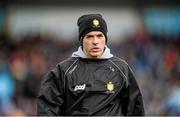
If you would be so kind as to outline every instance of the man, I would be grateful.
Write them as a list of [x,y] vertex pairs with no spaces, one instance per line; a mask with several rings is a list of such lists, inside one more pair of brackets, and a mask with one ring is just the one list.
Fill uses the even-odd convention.
[[89,14],[81,16],[78,20],[79,32],[79,39],[82,46],[79,47],[78,51],[73,53],[71,57],[64,61],[60,63],[51,71],[45,76],[40,93],[37,99],[37,115],[66,115],[70,116],[74,115],[93,116],[116,116],[120,115],[124,116],[135,115],[144,115],[144,110],[142,96],[139,89],[131,69],[125,61],[112,55],[109,48],[105,45],[108,40],[107,35],[107,26],[105,21],[100,14]]

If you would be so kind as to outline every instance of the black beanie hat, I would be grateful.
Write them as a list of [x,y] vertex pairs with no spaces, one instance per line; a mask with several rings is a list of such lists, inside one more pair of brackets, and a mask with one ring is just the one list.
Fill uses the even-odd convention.
[[105,20],[103,19],[101,14],[86,14],[88,15],[84,15],[79,18],[77,22],[77,24],[79,28],[79,39],[82,44],[82,40],[86,34],[92,31],[100,31],[105,35],[106,41],[107,43],[107,26]]

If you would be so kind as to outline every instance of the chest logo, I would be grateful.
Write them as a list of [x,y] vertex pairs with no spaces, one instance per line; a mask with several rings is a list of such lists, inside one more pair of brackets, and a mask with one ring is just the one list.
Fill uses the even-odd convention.
[[86,84],[82,84],[84,85],[76,85],[74,89],[74,91],[81,90],[85,90],[86,86]]
[[107,85],[107,88],[109,92],[115,92],[113,91],[114,89],[114,84],[111,82],[110,81]]

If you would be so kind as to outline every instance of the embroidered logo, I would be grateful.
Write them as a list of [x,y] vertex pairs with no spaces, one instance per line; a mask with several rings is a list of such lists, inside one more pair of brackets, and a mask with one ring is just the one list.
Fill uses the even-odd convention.
[[106,92],[113,93],[114,93],[114,84],[111,82],[110,81],[107,85],[107,89],[108,91]]
[[110,68],[109,66],[110,70],[114,72],[116,70],[114,68],[110,66]]
[[86,86],[86,84],[82,84],[84,85],[76,85],[74,89],[74,91],[81,90],[85,90]]
[[93,26],[96,27],[101,27],[99,25],[99,21],[96,19],[94,19],[93,22]]

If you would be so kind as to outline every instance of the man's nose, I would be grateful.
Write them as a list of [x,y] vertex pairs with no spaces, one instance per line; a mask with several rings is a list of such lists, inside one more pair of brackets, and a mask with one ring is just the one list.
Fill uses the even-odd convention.
[[93,44],[97,44],[98,42],[98,38],[95,36],[93,39]]

